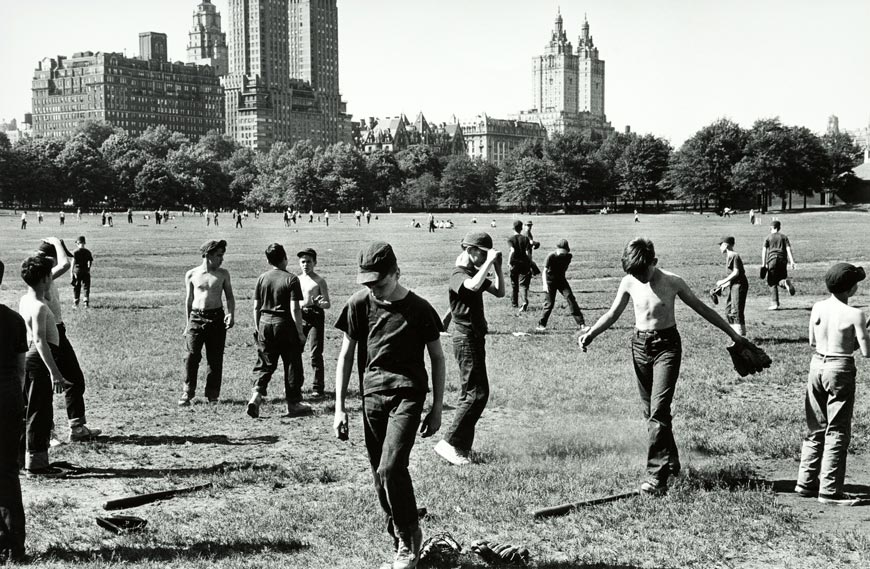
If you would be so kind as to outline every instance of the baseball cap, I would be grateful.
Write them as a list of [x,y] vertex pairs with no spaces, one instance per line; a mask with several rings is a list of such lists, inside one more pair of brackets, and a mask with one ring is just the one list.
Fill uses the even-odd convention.
[[306,248],[297,252],[297,257],[308,256],[312,257],[312,258],[316,263],[317,257],[317,252],[312,248]]
[[567,240],[566,239],[563,239],[559,240],[556,246],[557,249],[562,249],[566,251],[570,251],[570,248]]
[[848,263],[837,263],[830,268],[825,276],[825,283],[828,290],[832,293],[838,293],[847,292],[855,284],[865,279],[866,275],[864,269]]
[[719,239],[719,244],[726,243],[732,246],[735,245],[735,238],[732,236],[724,236]]
[[532,226],[533,224],[534,223],[530,220],[529,220],[525,222],[525,225],[528,226]]
[[201,245],[200,250],[203,257],[217,250],[218,249],[222,249],[226,250],[227,244],[226,240],[209,240]]
[[357,278],[357,284],[363,284],[372,283],[381,279],[391,270],[397,265],[397,260],[391,245],[385,242],[378,241],[371,243],[359,251],[359,272]]
[[468,233],[467,233],[461,242],[461,245],[468,246],[473,246],[483,250],[488,250],[493,248],[493,242],[491,236],[485,232],[477,232],[473,231]]

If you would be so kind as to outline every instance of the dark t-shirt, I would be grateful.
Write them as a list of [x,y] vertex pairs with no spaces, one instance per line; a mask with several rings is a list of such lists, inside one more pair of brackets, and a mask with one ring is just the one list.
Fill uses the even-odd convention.
[[440,318],[434,309],[427,301],[410,291],[404,299],[388,303],[377,302],[367,288],[352,295],[341,312],[335,326],[360,344],[365,344],[366,352],[362,390],[363,395],[402,388],[411,388],[424,393],[428,391],[428,377],[424,361],[424,349],[429,342],[439,339],[442,326]]
[[738,272],[738,276],[731,280],[731,284],[741,284],[748,285],[748,281],[746,275],[744,266],[741,257],[736,253],[730,256],[726,259],[726,269],[730,275],[736,268]]
[[86,247],[82,247],[73,252],[74,264],[73,268],[74,272],[82,274],[90,272],[90,265],[93,261],[92,253]]
[[17,368],[17,356],[28,351],[26,326],[23,319],[18,313],[4,305],[0,304],[0,385],[10,381],[18,381],[18,377],[14,375]]
[[524,235],[516,233],[507,239],[508,245],[513,248],[513,254],[511,258],[511,265],[523,265],[528,266],[530,263],[529,253],[531,249],[531,245],[529,239]]
[[487,279],[478,291],[473,291],[463,286],[466,279],[474,277],[478,273],[478,268],[455,266],[451,275],[449,286],[449,303],[454,323],[458,334],[468,336],[484,336],[488,331],[487,323],[484,312],[483,294],[492,285],[491,281]]
[[284,270],[274,268],[260,275],[255,290],[255,301],[259,301],[261,313],[290,317],[292,310],[292,301],[302,301],[303,297],[300,284],[296,276]]
[[549,253],[545,261],[545,273],[548,280],[556,281],[565,279],[567,268],[572,259],[572,253],[563,254]]
[[765,239],[764,246],[768,249],[767,262],[787,260],[787,253],[786,248],[791,246],[788,237],[781,233],[772,233]]

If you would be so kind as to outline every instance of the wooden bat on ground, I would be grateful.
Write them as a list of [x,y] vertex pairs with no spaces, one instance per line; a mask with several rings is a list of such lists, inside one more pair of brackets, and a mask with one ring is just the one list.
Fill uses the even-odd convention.
[[534,511],[533,516],[537,519],[565,515],[575,510],[580,508],[593,506],[612,502],[640,495],[639,489],[624,493],[610,495],[587,500],[544,508]]
[[199,485],[171,490],[161,491],[135,495],[107,501],[103,505],[103,510],[117,510],[135,507],[185,494],[212,487],[212,483],[208,483]]

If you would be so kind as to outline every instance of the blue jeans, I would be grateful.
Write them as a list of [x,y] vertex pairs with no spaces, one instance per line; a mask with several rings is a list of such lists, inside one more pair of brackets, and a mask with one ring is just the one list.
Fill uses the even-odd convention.
[[725,308],[728,324],[745,324],[745,317],[744,313],[748,290],[748,282],[744,280],[743,282],[734,282],[728,288],[728,295],[726,299]]
[[77,271],[73,273],[72,282],[74,297],[74,305],[79,305],[82,289],[84,289],[84,302],[86,306],[89,304],[89,300],[91,284],[91,276],[89,271]]
[[530,262],[524,261],[510,266],[509,272],[509,276],[511,284],[511,302],[513,307],[517,307],[520,304],[528,304],[528,292],[532,276]]
[[260,319],[258,331],[258,360],[254,368],[255,378],[254,390],[262,395],[266,395],[269,383],[278,365],[278,359],[281,358],[283,364],[285,392],[287,404],[297,403],[302,400],[301,389],[304,378],[304,371],[301,354],[302,348],[299,342],[296,326],[294,322],[290,317],[262,314]]
[[410,536],[418,527],[417,505],[412,482],[408,469],[409,457],[415,441],[417,430],[420,424],[426,393],[409,388],[404,388],[366,394],[363,399],[364,434],[376,491],[381,505],[387,517],[387,530],[394,539],[400,536]]
[[819,494],[834,495],[842,492],[845,475],[847,452],[851,434],[851,422],[854,404],[856,369],[853,356],[823,356],[816,353],[811,360],[805,400],[805,408],[808,431],[802,445],[798,481],[798,485],[811,489],[819,483]]
[[566,278],[554,279],[547,278],[547,299],[545,303],[542,316],[538,324],[545,327],[555,306],[555,300],[557,292],[561,293],[568,303],[571,314],[577,323],[582,326],[585,322],[583,315],[570,286]]
[[474,337],[470,336],[456,335],[453,339],[454,354],[459,368],[461,387],[460,396],[453,422],[443,438],[451,445],[461,450],[470,451],[474,440],[476,424],[480,418],[487,403],[489,395],[489,386],[486,365],[485,336]]
[[311,337],[311,355],[310,359],[312,368],[314,372],[314,377],[312,385],[312,389],[316,392],[322,392],[325,388],[325,378],[323,354],[324,346],[325,324],[325,317],[323,309],[318,307],[307,307],[302,309],[303,325],[303,332],[307,338]]
[[0,565],[4,562],[6,557],[17,559],[24,555],[25,531],[25,518],[19,476],[19,447],[23,428],[24,408],[21,386],[16,378],[0,383]]
[[[25,466],[29,468],[43,468],[48,466],[48,455],[50,435],[53,424],[53,386],[49,370],[41,358],[33,344],[26,354],[25,366],[24,402],[25,406],[25,435],[23,439],[25,452]],[[51,352],[57,362],[59,352],[56,346],[50,345]]]
[[682,353],[681,338],[675,326],[664,330],[647,331],[635,330],[632,339],[632,356],[641,402],[641,408],[648,427],[648,445],[647,468],[648,476],[662,483],[666,483],[669,475],[677,475],[680,470],[679,456],[672,430],[671,406],[679,373]]
[[221,388],[223,359],[226,335],[226,327],[224,323],[224,309],[202,310],[193,309],[190,314],[186,335],[187,354],[185,360],[186,373],[185,392],[189,397],[193,397],[196,391],[198,370],[202,355],[203,346],[205,347],[207,364],[205,394],[206,398],[215,399],[219,397]]
[[63,389],[68,419],[70,427],[78,427],[86,424],[86,412],[84,399],[85,387],[85,380],[74,349],[69,341],[64,323],[57,324],[59,335],[59,343],[56,353],[56,363],[66,382]]

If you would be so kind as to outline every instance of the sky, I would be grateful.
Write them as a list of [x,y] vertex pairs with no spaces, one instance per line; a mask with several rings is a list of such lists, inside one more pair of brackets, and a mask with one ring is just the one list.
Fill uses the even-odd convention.
[[[575,46],[585,14],[601,58],[606,61],[605,112],[613,127],[665,137],[676,147],[702,127],[724,116],[748,128],[758,118],[779,117],[785,123],[824,132],[830,115],[838,115],[841,129],[867,128],[870,117],[870,0],[534,0],[338,0],[340,87],[353,119],[423,113],[429,121],[443,122],[455,115],[462,121],[483,112],[500,119],[532,106],[532,58],[544,52],[559,9],[570,40]],[[42,58],[89,50],[137,53],[139,31],[167,32],[171,60],[186,60],[187,35],[198,0],[79,0],[0,0],[0,20],[7,22],[0,34],[0,59],[5,67],[0,87],[0,118],[19,118],[30,109],[30,85],[33,69]],[[224,15],[228,0],[212,0]]]

